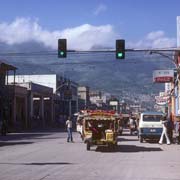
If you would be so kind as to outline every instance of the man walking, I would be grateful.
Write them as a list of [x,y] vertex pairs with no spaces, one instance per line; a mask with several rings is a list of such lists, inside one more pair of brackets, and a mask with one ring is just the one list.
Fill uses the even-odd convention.
[[163,128],[160,140],[159,139],[159,144],[162,144],[163,142],[164,135],[165,135],[166,141],[167,144],[170,145],[170,141],[167,133],[167,124],[168,122],[165,116],[161,121],[162,123]]
[[72,143],[73,142],[72,131],[72,122],[70,117],[69,116],[66,122],[67,129],[68,135],[67,141],[68,143],[70,139]]

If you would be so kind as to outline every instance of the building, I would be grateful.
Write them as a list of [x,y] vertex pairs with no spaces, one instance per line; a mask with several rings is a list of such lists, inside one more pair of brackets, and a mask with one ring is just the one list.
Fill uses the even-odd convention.
[[90,102],[89,87],[85,86],[79,86],[78,89],[78,95],[79,101],[78,99],[79,105],[79,109],[87,109],[89,107],[90,103]]
[[100,91],[90,91],[90,100],[91,104],[94,104],[98,107],[102,107],[104,103],[105,105],[107,102],[107,96],[103,93]]
[[11,132],[13,131],[17,131],[25,129],[29,128],[28,127],[28,92],[27,88],[18,86],[9,85],[10,92],[9,95],[12,99],[12,102],[10,106],[11,111],[10,116],[10,121],[8,130]]
[[128,111],[127,107],[127,103],[123,100],[119,103],[120,113],[127,113]]
[[108,104],[110,109],[111,109],[115,111],[117,112],[115,113],[119,113],[120,111],[120,104],[118,99],[114,97],[113,96],[110,100],[109,98]]
[[[11,115],[13,110],[11,109],[13,102],[14,92],[14,83],[16,70],[17,68],[2,61],[0,61],[0,129],[2,134],[5,135],[7,130],[11,125]],[[14,75],[12,77],[12,82],[13,86],[11,86],[13,90],[13,92],[11,95],[10,93],[10,89],[8,75],[10,71],[13,71]]]
[[[78,84],[66,78],[64,78],[55,74],[48,74],[46,75],[17,75],[15,79],[16,84],[20,85],[25,83],[29,83],[31,82],[34,84],[40,85],[45,87],[52,88],[54,94],[53,98],[54,104],[54,120],[64,124],[65,119],[67,119],[67,116],[71,116],[75,113],[78,112],[78,94],[77,92]],[[8,78],[12,81],[13,79],[12,75]]]
[[28,121],[27,123],[30,128],[42,127],[46,127],[51,126],[54,122],[54,106],[53,89],[49,87],[38,84],[36,84],[32,82],[28,82],[24,83],[21,83],[20,86],[28,89]]
[[138,113],[142,111],[141,106],[140,104],[131,104],[130,107],[130,111],[133,113]]

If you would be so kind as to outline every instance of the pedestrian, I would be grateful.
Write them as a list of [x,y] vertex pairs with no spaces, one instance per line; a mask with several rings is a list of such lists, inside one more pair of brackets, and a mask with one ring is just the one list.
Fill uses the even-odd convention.
[[80,117],[80,114],[77,118],[76,125],[76,129],[77,131],[80,135],[82,140],[84,140],[83,131],[83,119],[84,118]]
[[180,144],[180,122],[178,121],[176,121],[175,127],[176,139],[176,143],[179,144]]
[[135,121],[131,116],[129,119],[129,124],[130,134],[132,135],[135,130],[136,130]]
[[162,132],[159,142],[159,144],[162,144],[163,143],[163,139],[165,135],[166,140],[166,142],[169,146],[170,145],[170,141],[167,133],[167,121],[168,123],[166,116],[164,116],[161,121],[162,122],[162,126],[163,126]]
[[68,143],[71,139],[71,142],[73,142],[72,131],[72,122],[71,117],[68,117],[67,121],[66,122],[67,130],[68,134],[67,141]]
[[171,143],[173,143],[173,134],[174,124],[172,120],[170,118],[167,123],[167,133]]

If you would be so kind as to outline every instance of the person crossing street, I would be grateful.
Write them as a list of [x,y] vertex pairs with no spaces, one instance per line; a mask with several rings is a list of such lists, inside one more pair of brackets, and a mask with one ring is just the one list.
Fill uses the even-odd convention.
[[170,140],[168,136],[167,129],[167,124],[168,122],[166,116],[165,117],[164,116],[162,120],[161,120],[163,128],[161,136],[159,142],[159,144],[162,144],[163,142],[164,135],[166,139],[166,142],[169,146],[170,144]]
[[68,143],[71,139],[71,142],[73,142],[72,129],[72,122],[71,117],[68,117],[67,121],[66,122],[67,130],[68,134],[67,141]]

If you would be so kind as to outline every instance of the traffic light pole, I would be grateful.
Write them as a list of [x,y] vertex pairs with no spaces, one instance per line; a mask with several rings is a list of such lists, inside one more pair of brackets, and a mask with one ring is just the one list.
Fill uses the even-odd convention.
[[150,51],[150,54],[158,54],[168,59],[174,64],[175,68],[178,68],[178,66],[177,66],[175,58],[173,58],[161,52],[155,51]]

